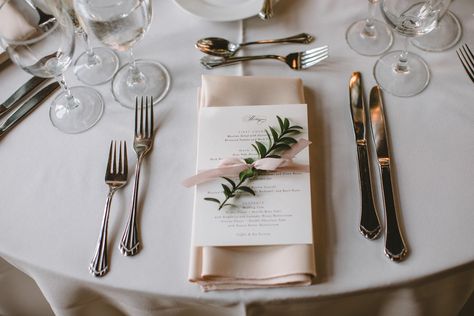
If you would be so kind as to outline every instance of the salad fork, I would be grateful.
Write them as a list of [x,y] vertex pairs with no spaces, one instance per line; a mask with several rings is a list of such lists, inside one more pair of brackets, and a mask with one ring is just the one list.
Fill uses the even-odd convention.
[[261,55],[253,56],[231,57],[227,58],[212,56],[205,56],[201,58],[201,64],[208,69],[211,69],[219,66],[223,66],[245,61],[263,59],[275,59],[285,63],[291,68],[295,70],[299,70],[306,69],[315,65],[328,57],[328,45],[300,52],[291,53],[286,56],[274,55]]
[[119,248],[123,255],[128,256],[132,256],[138,253],[140,245],[138,234],[136,216],[138,208],[138,195],[140,171],[141,164],[147,153],[151,150],[153,143],[154,117],[153,116],[153,97],[140,97],[140,103],[137,96],[135,107],[135,130],[133,148],[137,155],[137,159],[135,173],[135,178],[131,209],[128,221],[124,232],[122,236]]
[[112,141],[110,145],[109,153],[105,177],[105,181],[109,188],[100,231],[99,237],[97,242],[95,254],[90,264],[89,269],[92,274],[97,277],[103,276],[107,273],[108,269],[107,242],[107,234],[108,222],[112,197],[117,190],[125,185],[127,181],[128,169],[127,155],[126,142],[124,141],[119,143],[118,162],[117,159],[117,149],[116,142]]
[[456,52],[465,70],[472,82],[474,82],[474,56],[473,54],[467,45],[468,44],[463,44]]

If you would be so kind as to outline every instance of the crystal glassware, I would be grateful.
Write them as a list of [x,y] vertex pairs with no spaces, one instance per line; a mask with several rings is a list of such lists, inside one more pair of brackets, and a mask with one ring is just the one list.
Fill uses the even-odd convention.
[[66,133],[77,133],[85,131],[94,125],[102,116],[104,105],[101,95],[92,88],[80,86],[69,88],[66,83],[64,73],[71,63],[74,50],[74,28],[71,20],[59,1],[48,7],[47,2],[34,0],[9,0],[0,7],[0,44],[5,48],[13,62],[32,75],[48,78],[55,78],[64,90],[53,101],[50,107],[50,118],[54,126]]
[[346,40],[348,44],[353,50],[362,55],[371,56],[379,55],[387,51],[392,46],[393,40],[393,35],[391,29],[384,23],[375,19],[375,13],[379,0],[368,0],[368,14],[366,19],[354,22],[346,31]]
[[[462,28],[459,19],[446,7],[445,13],[439,17],[436,27],[432,31],[425,35],[413,39],[411,43],[418,48],[426,51],[435,52],[445,51],[457,44],[462,34]],[[449,6],[450,2],[445,5]]]
[[438,18],[443,12],[443,8],[447,8],[445,5],[451,0],[381,0],[381,7],[383,15],[388,24],[392,26],[395,31],[404,37],[404,48],[400,51],[393,51],[386,54],[379,58],[374,67],[374,75],[377,82],[384,90],[394,95],[405,97],[415,95],[424,90],[428,84],[430,79],[430,72],[427,63],[419,56],[413,53],[408,52],[409,38],[420,36],[428,33],[436,27]]
[[104,0],[75,0],[75,9],[81,21],[86,27],[88,32],[95,35],[102,43],[118,51],[128,51],[130,56],[130,62],[119,70],[115,75],[112,81],[112,91],[116,100],[125,107],[134,108],[136,96],[152,96],[155,104],[165,97],[170,87],[170,76],[164,65],[152,60],[135,60],[132,48],[144,35],[150,26],[152,15],[151,0],[132,0],[126,1]]
[[102,47],[92,47],[88,34],[81,25],[79,19],[76,14],[72,3],[68,0],[67,2],[67,11],[73,22],[76,34],[81,37],[86,46],[86,51],[78,56],[74,64],[74,72],[77,78],[82,82],[88,85],[99,85],[107,82],[112,79],[119,66],[119,58],[110,48]]

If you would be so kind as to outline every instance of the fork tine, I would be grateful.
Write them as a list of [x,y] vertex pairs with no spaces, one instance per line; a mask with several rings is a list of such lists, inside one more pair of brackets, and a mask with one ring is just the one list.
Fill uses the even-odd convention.
[[149,111],[148,96],[146,96],[141,98],[145,99],[145,128],[144,137],[148,138],[150,137],[149,128]]
[[123,141],[120,141],[119,144],[119,154],[118,169],[118,173],[121,174],[123,173],[123,163],[122,154],[123,156],[122,151],[122,145]]
[[107,164],[106,171],[106,175],[110,173],[111,172],[112,158],[112,152],[114,141],[112,140],[110,144],[108,159]]
[[151,96],[150,99],[151,105],[150,103],[151,109],[151,119],[150,126],[151,124],[150,131],[150,138],[153,134],[154,128],[154,120],[153,103],[153,96]]
[[313,66],[318,63],[327,58],[328,58],[329,55],[327,54],[325,55],[323,55],[323,56],[313,60],[307,61],[306,60],[303,64],[302,62],[302,69],[306,69]]
[[136,97],[135,108],[135,132],[134,136],[137,137],[138,131],[138,103],[139,105],[138,101],[138,97]]
[[315,48],[305,51],[304,51],[302,55],[310,54],[312,53],[328,50],[328,46],[326,45],[324,46]]
[[143,132],[143,112],[144,100],[142,95],[140,105],[140,131],[139,136],[142,137],[143,137],[144,133]]
[[306,61],[310,61],[311,59],[315,59],[320,57],[323,56],[328,55],[328,50],[324,50],[326,51],[322,51],[308,54],[302,54],[301,59],[302,62]]
[[116,146],[116,142],[114,141],[113,151],[112,168],[112,174],[116,174],[117,172],[117,156],[116,158],[117,151]]
[[461,62],[461,63],[464,68],[470,79],[474,82],[474,63],[471,58],[470,60],[467,56],[468,56],[468,52],[466,50],[464,46],[466,46],[469,51],[470,55],[472,53],[467,46],[468,45],[463,45],[461,48],[456,51],[456,53]]
[[123,169],[125,177],[127,177],[128,173],[128,163],[127,152],[126,141],[124,141],[124,160]]

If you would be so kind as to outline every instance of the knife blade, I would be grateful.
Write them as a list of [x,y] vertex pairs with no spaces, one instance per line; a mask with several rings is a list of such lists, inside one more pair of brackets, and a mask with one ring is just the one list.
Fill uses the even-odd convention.
[[4,123],[0,128],[0,138],[4,136],[7,133],[23,119],[35,109],[52,93],[60,86],[58,82],[53,82],[42,89],[33,96],[16,110],[11,115]]
[[18,105],[25,96],[26,96],[42,83],[50,78],[34,77],[30,79],[19,88],[2,104],[0,104],[0,118],[4,116]]
[[397,262],[403,260],[409,252],[400,229],[398,218],[398,212],[394,202],[393,190],[391,174],[389,146],[387,136],[387,132],[381,92],[379,86],[375,86],[371,89],[370,96],[370,113],[371,129],[376,149],[378,163],[381,171],[383,199],[384,203],[386,223],[385,233],[385,254],[392,260]]
[[368,239],[374,239],[378,237],[381,231],[381,227],[378,215],[375,206],[372,193],[372,187],[370,177],[369,162],[369,158],[366,135],[367,130],[366,119],[366,111],[364,101],[361,75],[360,72],[354,72],[351,77],[349,85],[350,105],[358,156],[359,168],[359,182],[361,194],[361,217],[359,227],[360,232]]

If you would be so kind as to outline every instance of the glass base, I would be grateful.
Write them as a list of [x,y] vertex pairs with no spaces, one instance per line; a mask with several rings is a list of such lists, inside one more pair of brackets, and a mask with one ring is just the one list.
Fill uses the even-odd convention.
[[461,37],[462,33],[462,28],[460,23],[458,19],[452,12],[448,11],[442,18],[439,22],[437,27],[430,32],[425,35],[416,38],[411,41],[413,45],[423,50],[433,52],[437,52],[444,51],[456,45]]
[[430,72],[427,63],[419,56],[412,53],[408,53],[407,60],[407,67],[405,71],[397,70],[397,65],[401,51],[393,51],[379,58],[375,65],[373,70],[375,79],[382,89],[396,96],[406,97],[416,95],[425,89],[429,82],[430,78]]
[[346,33],[346,40],[349,46],[356,52],[362,55],[371,56],[379,55],[387,51],[392,46],[393,40],[393,34],[389,27],[384,23],[377,20],[373,20],[374,36],[367,36],[364,31],[366,24],[366,20],[362,20],[354,23],[349,27]]
[[79,80],[85,84],[90,85],[100,85],[112,79],[119,66],[119,60],[116,54],[110,49],[102,47],[93,48],[94,53],[97,58],[97,63],[89,66],[89,57],[87,52],[82,53],[77,59],[74,65],[74,73]]
[[71,93],[77,101],[77,106],[71,109],[67,108],[68,101],[65,92],[63,92],[56,97],[50,107],[50,117],[52,124],[62,132],[72,134],[84,132],[93,126],[98,122],[102,115],[104,107],[104,103],[101,95],[94,89],[82,86],[80,86],[71,88]]
[[137,60],[136,63],[138,69],[143,76],[139,82],[134,84],[130,84],[130,71],[129,64],[122,67],[115,75],[112,82],[112,91],[115,99],[122,105],[133,110],[135,107],[135,100],[137,96],[149,96],[153,97],[153,104],[157,103],[165,97],[170,87],[170,76],[166,68],[161,64],[157,62],[149,60]]

